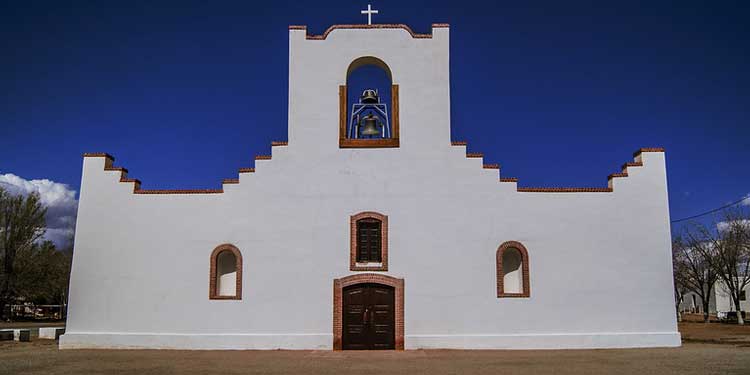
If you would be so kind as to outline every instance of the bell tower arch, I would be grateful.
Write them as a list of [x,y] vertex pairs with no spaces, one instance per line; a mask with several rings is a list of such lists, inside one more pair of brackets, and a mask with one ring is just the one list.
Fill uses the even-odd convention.
[[393,83],[391,70],[383,60],[373,56],[363,56],[352,61],[347,70],[346,85],[339,86],[339,148],[378,148],[399,147],[399,121],[398,102],[399,96],[398,85]]
[[[413,152],[422,154],[450,145],[449,27],[443,23],[433,25],[431,34],[417,34],[405,25],[334,25],[321,35],[308,35],[305,26],[290,26],[289,78],[289,121],[288,126],[289,142],[307,153],[333,153],[345,148],[361,148],[360,145],[340,141],[349,137],[352,107],[347,98],[347,77],[356,69],[365,65],[373,65],[384,69],[391,80],[390,92],[391,100],[387,101],[390,136],[378,141],[390,148],[398,148],[400,152]],[[358,118],[371,134],[373,128],[381,130],[380,122],[365,123],[363,118]]]

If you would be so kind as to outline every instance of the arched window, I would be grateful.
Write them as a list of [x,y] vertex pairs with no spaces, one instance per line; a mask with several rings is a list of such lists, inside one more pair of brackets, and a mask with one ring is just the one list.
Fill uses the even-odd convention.
[[381,60],[372,56],[365,56],[356,59],[347,67],[346,78],[346,84],[339,87],[340,101],[340,130],[339,139],[341,148],[399,147],[399,130],[398,85],[394,84],[390,68]]
[[530,297],[529,272],[529,264],[528,253],[526,249],[521,243],[514,241],[509,241],[502,244],[498,249],[496,254],[497,292],[497,297]]
[[388,220],[387,216],[374,212],[362,212],[350,217],[350,270],[355,271],[387,271],[388,263]]
[[224,244],[215,248],[211,255],[210,262],[210,272],[209,295],[209,299],[241,299],[242,285],[242,257],[240,251],[234,246],[230,244]]

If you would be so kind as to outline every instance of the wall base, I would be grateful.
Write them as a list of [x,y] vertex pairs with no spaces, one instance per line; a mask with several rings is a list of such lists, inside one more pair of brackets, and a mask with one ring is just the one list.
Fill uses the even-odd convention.
[[474,335],[409,335],[405,336],[406,349],[506,349],[511,350],[534,349],[587,349],[673,347],[681,347],[681,335],[677,332],[637,332],[633,333],[547,334]]
[[[171,349],[194,350],[272,350],[276,349],[297,350],[332,350],[333,334],[168,334],[146,333],[66,333],[60,337],[59,349]],[[406,335],[405,340],[405,349],[509,349],[513,350],[530,349],[590,349],[621,348],[675,347],[681,346],[681,338],[679,332],[637,332],[633,333],[550,334],[475,335]]]
[[188,334],[130,333],[66,333],[59,338],[59,349],[168,349],[191,350],[272,350],[276,349],[299,350],[332,350],[333,334]]

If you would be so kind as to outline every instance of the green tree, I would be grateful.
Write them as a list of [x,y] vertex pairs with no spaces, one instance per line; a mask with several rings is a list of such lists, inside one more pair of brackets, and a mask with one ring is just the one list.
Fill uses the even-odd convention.
[[35,243],[17,254],[15,267],[16,277],[16,291],[19,296],[23,296],[29,301],[38,304],[62,304],[66,302],[72,252],[66,251],[58,251],[53,243],[49,241]]
[[46,227],[45,217],[46,209],[42,206],[39,195],[34,193],[27,195],[12,195],[0,187],[0,260],[2,264],[2,273],[0,273],[0,314],[8,318],[9,304],[18,296],[16,285],[16,271],[15,267],[17,254],[27,251],[44,235]]

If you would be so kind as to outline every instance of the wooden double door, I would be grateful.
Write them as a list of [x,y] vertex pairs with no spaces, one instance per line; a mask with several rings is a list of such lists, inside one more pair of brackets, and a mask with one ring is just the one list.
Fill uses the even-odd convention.
[[394,288],[386,285],[368,283],[349,286],[343,289],[342,310],[343,314],[342,345],[344,350],[395,349],[395,297]]

